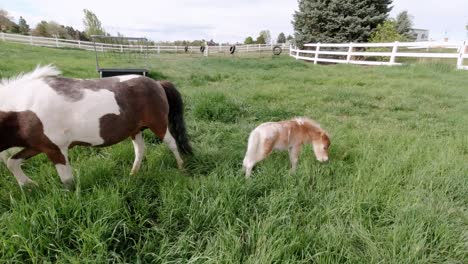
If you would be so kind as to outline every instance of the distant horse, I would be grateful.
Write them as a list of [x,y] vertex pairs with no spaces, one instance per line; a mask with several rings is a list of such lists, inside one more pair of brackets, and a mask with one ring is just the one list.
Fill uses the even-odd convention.
[[315,155],[318,161],[323,162],[328,161],[328,150],[331,143],[328,133],[320,127],[318,123],[310,119],[301,117],[286,121],[264,123],[255,128],[251,133],[248,140],[248,148],[243,162],[243,166],[247,177],[250,177],[252,169],[256,164],[266,158],[274,150],[288,150],[293,173],[295,172],[300,152],[303,144],[312,144]]
[[77,145],[102,147],[116,144],[130,137],[132,140],[136,156],[132,167],[131,174],[137,173],[142,161],[145,148],[141,130],[148,128],[158,137],[166,143],[175,156],[179,169],[184,165],[180,154],[191,154],[192,150],[187,137],[183,114],[183,102],[180,94],[170,82],[164,81],[159,82],[139,75],[129,75],[99,79],[74,79],[59,77],[60,72],[52,65],[37,67],[34,71],[0,82],[0,152],[15,147],[24,148],[7,160],[7,166],[21,186],[34,182],[24,174],[21,168],[22,161],[44,152],[54,164],[63,184],[68,187],[74,182],[68,158],[68,150]]

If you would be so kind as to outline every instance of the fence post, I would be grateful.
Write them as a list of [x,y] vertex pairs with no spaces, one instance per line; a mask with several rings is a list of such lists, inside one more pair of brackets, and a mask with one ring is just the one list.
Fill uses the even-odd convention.
[[258,44],[258,51],[260,54],[261,50],[261,44]]
[[33,38],[31,34],[30,37],[30,45],[33,45]]
[[464,41],[461,46],[460,48],[459,55],[457,61],[457,68],[459,69],[463,69],[463,64],[465,52],[466,46],[467,45],[466,41]]
[[80,50],[81,48],[81,40],[78,40],[78,46]]
[[58,42],[58,38],[56,37],[55,36],[56,44],[57,49],[59,46]]
[[353,49],[353,44],[351,41],[349,44],[349,47],[347,55],[346,62],[349,64],[351,60]]
[[392,53],[390,59],[390,61],[389,61],[392,66],[395,62],[396,54],[398,50],[398,43],[400,42],[396,41],[395,41],[392,49]]
[[5,33],[4,32],[0,32],[2,37],[2,41],[5,41]]
[[320,49],[320,42],[318,42],[316,47],[315,54],[314,64],[317,64],[318,62],[319,53]]
[[209,54],[209,47],[206,43],[205,41],[205,48],[204,55],[206,58]]

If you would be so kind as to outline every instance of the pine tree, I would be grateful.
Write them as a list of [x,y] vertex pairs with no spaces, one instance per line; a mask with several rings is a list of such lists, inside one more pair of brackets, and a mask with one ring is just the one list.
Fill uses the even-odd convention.
[[312,42],[342,43],[343,42],[367,42],[371,33],[376,29],[378,25],[384,22],[392,8],[391,4],[393,0],[299,0],[299,10],[295,12],[294,17],[292,22],[295,29],[295,38],[296,44],[300,46],[305,43]]
[[413,26],[412,17],[408,12],[409,11],[401,11],[396,17],[396,29],[399,34],[404,36],[408,38],[411,38],[410,33],[412,26]]
[[19,27],[19,29],[20,33],[25,34],[29,34],[30,28],[25,19],[21,16],[20,16],[18,25]]
[[278,43],[286,43],[286,37],[284,33],[282,32],[278,35],[277,42]]

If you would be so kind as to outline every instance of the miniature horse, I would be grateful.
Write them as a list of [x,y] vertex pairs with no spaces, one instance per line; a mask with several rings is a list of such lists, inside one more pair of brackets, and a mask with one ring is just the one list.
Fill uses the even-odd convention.
[[72,79],[59,77],[60,72],[53,66],[49,65],[44,67],[37,67],[34,71],[0,83],[0,152],[13,147],[24,148],[7,160],[7,167],[14,175],[21,186],[34,182],[24,174],[21,167],[23,161],[43,152],[55,165],[63,185],[68,188],[74,182],[68,158],[68,150],[76,145],[102,147],[116,144],[129,137],[132,139],[136,157],[130,174],[138,173],[142,160],[145,148],[141,130],[148,128],[169,146],[177,161],[179,169],[184,165],[180,154],[191,154],[192,150],[187,137],[183,114],[183,102],[180,94],[170,82],[164,81],[158,82],[146,77],[135,75],[129,75],[99,79]]
[[279,122],[272,122],[264,123],[255,128],[251,133],[248,140],[248,148],[243,162],[243,166],[247,177],[250,177],[252,169],[256,164],[266,158],[274,149],[279,150],[288,150],[293,173],[295,172],[301,148],[303,144],[313,144],[314,152],[318,161],[323,162],[328,161],[328,149],[330,145],[330,139],[326,131],[321,128],[316,122],[307,118],[296,118],[291,120]]

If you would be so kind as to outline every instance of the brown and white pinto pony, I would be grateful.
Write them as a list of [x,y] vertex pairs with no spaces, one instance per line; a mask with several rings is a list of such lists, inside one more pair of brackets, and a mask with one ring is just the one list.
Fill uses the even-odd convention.
[[[0,152],[15,147],[23,148],[6,161],[7,166],[21,186],[34,182],[23,173],[21,166],[23,161],[43,152],[54,163],[61,180],[65,187],[69,187],[73,182],[72,170],[68,158],[68,150],[77,145],[103,147],[116,144],[130,137],[133,143],[136,157],[130,174],[137,174],[142,161],[145,147],[141,131],[147,127],[158,137],[166,143],[175,156],[179,169],[183,166],[182,154],[191,154],[192,150],[188,141],[183,116],[183,102],[180,94],[170,82],[164,81],[159,82],[149,78],[137,75],[129,75],[99,79],[71,79],[58,76],[60,72],[53,66],[38,67],[33,71],[8,80],[2,80],[0,84]],[[2,153],[1,157],[5,158],[6,153]]]
[[295,172],[300,152],[303,144],[312,144],[315,155],[318,161],[323,162],[328,161],[328,150],[331,143],[328,133],[321,128],[319,124],[312,120],[307,118],[302,117],[286,121],[276,122],[270,122],[264,123],[255,128],[251,133],[248,140],[248,148],[243,163],[246,177],[251,177],[252,168],[259,162],[266,158],[274,150],[288,150],[293,173]]

